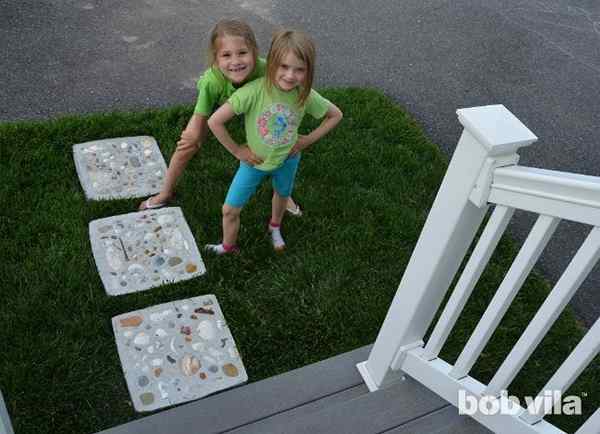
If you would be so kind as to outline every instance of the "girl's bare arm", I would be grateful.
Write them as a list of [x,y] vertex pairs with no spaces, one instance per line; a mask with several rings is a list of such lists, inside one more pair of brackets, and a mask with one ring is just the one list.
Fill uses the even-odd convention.
[[333,104],[331,104],[322,123],[308,135],[299,135],[296,143],[291,150],[289,154],[294,155],[307,148],[327,134],[330,131],[340,122],[343,117],[343,114],[339,108]]
[[225,125],[229,120],[235,116],[232,106],[228,103],[225,103],[216,111],[212,114],[208,121],[208,126],[220,143],[233,155],[238,159],[253,165],[261,164],[264,161],[257,156],[246,146],[240,146],[233,140]]

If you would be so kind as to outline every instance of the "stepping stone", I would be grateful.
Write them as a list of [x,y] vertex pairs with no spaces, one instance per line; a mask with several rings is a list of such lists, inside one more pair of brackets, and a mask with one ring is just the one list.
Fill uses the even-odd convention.
[[166,168],[165,162],[154,138],[147,136],[138,136],[107,139],[77,144],[73,146],[74,161],[79,178],[87,198],[93,200],[119,199],[126,198],[145,197],[158,193],[162,186]]
[[106,292],[110,295],[117,295],[140,291],[165,284],[189,279],[204,274],[206,269],[194,239],[180,208],[176,207],[168,207],[160,209],[137,212],[95,220],[89,223],[89,232],[93,255]]
[[248,377],[232,336],[215,296],[211,294],[163,304],[113,317],[112,323],[120,359],[128,388],[135,410],[139,412],[149,411],[194,400],[246,382]]

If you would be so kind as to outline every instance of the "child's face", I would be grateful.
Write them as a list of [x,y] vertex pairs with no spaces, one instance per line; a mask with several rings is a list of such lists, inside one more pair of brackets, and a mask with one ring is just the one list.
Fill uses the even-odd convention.
[[290,91],[304,84],[306,76],[306,67],[305,63],[290,51],[284,55],[280,64],[276,71],[275,78],[275,83],[279,89],[286,91]]
[[254,68],[256,60],[252,52],[247,45],[246,41],[242,37],[226,35],[218,39],[217,44],[216,61],[216,65],[228,80],[235,84],[242,84],[249,76]]

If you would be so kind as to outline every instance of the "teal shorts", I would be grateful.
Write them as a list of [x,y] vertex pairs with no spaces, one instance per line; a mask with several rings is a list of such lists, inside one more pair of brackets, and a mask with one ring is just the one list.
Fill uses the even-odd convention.
[[266,176],[271,176],[274,190],[282,197],[289,197],[292,193],[295,177],[300,161],[300,153],[292,157],[288,157],[280,167],[270,171],[262,171],[244,162],[240,162],[240,165],[229,188],[225,201],[226,204],[232,207],[239,208],[243,207],[255,192],[262,181]]

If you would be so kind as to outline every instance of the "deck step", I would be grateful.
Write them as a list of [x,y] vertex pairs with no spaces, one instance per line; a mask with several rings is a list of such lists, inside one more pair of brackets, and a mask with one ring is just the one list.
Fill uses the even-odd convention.
[[466,434],[490,434],[487,430],[471,419],[459,416],[455,408],[413,379],[409,378],[389,388],[374,392],[369,392],[356,368],[355,364],[367,359],[371,345],[270,378],[233,389],[103,431],[99,434],[188,434],[192,432],[240,434],[317,434],[322,433],[369,434],[382,433],[405,434],[420,433],[452,434],[458,432]]
[[355,367],[356,363],[367,360],[371,345],[369,345],[280,375],[232,389],[183,405],[160,412],[101,432],[102,434],[190,434],[190,427],[202,427],[202,433],[214,433],[232,430],[286,411],[300,407],[358,386],[363,386],[363,381]]
[[227,431],[228,434],[263,434],[267,433],[322,434],[338,433],[353,434],[370,434],[381,433],[425,416],[449,406],[449,404],[414,380],[408,379],[392,387],[371,393],[363,384],[352,389],[352,395],[347,392],[338,393],[311,405],[321,407],[316,411],[312,407],[308,412],[303,406],[253,423],[232,431]]

